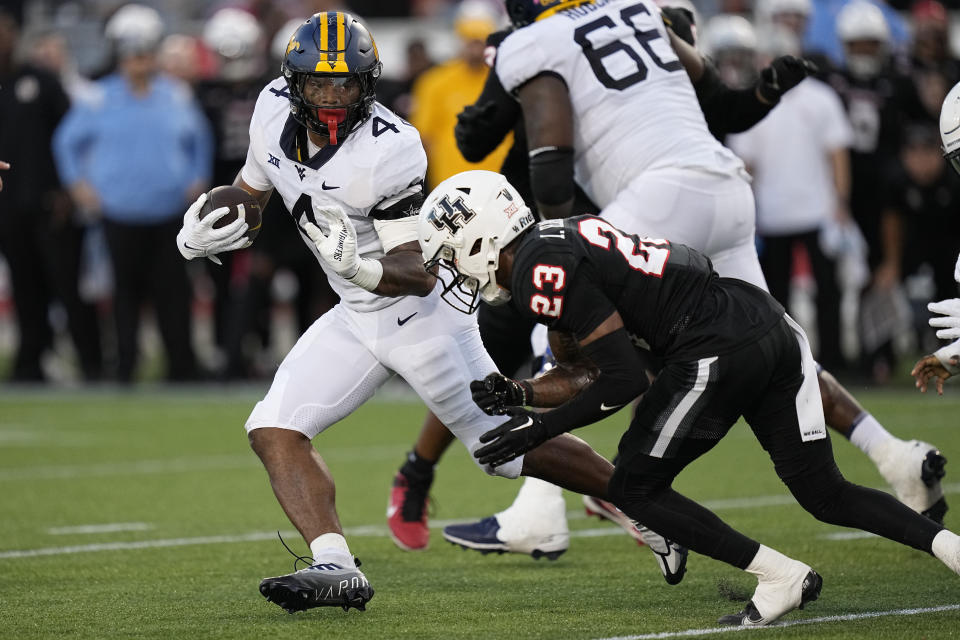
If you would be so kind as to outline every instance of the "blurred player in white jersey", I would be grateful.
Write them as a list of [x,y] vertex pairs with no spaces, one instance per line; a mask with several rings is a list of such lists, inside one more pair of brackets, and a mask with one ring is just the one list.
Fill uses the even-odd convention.
[[[374,100],[374,87],[382,66],[371,34],[355,17],[343,12],[322,12],[310,18],[291,36],[282,67],[283,77],[270,82],[260,94],[250,125],[250,143],[246,163],[234,183],[265,203],[275,188],[341,298],[341,303],[317,320],[300,338],[281,365],[265,398],[255,406],[246,424],[250,442],[266,468],[277,499],[312,551],[307,568],[260,582],[261,594],[290,612],[324,605],[363,608],[374,592],[349,550],[336,511],[333,478],[310,440],[363,404],[394,373],[400,374],[471,452],[480,447],[478,437],[501,421],[473,404],[467,383],[496,371],[479,338],[475,317],[458,313],[440,300],[435,277],[424,270],[416,232],[426,161],[417,131]],[[544,477],[581,493],[605,492],[613,466],[577,438],[559,439],[511,464],[495,468],[481,465],[486,472],[513,478],[522,473]],[[177,245],[188,260],[248,245],[242,218],[216,230],[212,224],[230,209],[217,209],[200,221],[203,196],[187,211]],[[469,214],[451,202],[442,224],[457,226]]]
[[[640,233],[668,237],[706,252],[721,276],[736,277],[766,289],[754,243],[755,202],[742,162],[711,135],[691,84],[711,72],[695,49],[666,30],[655,2],[648,0],[603,0],[534,2],[530,0],[505,0],[516,29],[499,46],[494,67],[503,87],[517,97],[522,107],[528,138],[531,186],[538,210],[546,217],[569,216],[576,182],[615,226]],[[940,522],[947,508],[940,486],[946,460],[931,444],[894,438],[828,373],[821,371],[819,378],[827,424],[847,436],[868,454],[904,503]],[[457,543],[499,544],[507,551],[535,548],[536,541],[509,538],[508,530],[547,537],[566,530],[565,523],[529,522],[533,506],[556,502],[557,489],[528,481],[513,507],[495,515],[501,530],[463,525],[450,526]],[[775,103],[783,92],[799,83],[810,70],[794,57],[766,68],[756,93],[761,101]]]

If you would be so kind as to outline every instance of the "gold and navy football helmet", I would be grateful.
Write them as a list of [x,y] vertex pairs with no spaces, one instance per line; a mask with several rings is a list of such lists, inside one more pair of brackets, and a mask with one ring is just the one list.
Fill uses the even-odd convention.
[[[331,144],[339,144],[369,117],[375,97],[375,86],[382,67],[374,40],[368,29],[349,13],[329,11],[315,14],[306,20],[291,36],[281,66],[281,71],[288,85],[291,113],[294,118],[309,130],[328,138]],[[309,103],[304,96],[304,86],[313,78],[330,79],[344,86],[359,85],[359,98],[350,104],[327,105]]]
[[586,4],[593,4],[594,0],[505,0],[505,6],[512,24],[517,28],[525,26],[539,19],[547,17],[561,10]]

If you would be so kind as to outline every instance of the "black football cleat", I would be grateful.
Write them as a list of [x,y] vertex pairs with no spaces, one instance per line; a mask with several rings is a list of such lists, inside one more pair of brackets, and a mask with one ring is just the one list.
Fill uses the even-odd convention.
[[757,608],[752,599],[743,610],[735,614],[725,615],[718,619],[718,624],[733,626],[763,626],[771,624],[787,613],[795,609],[803,609],[807,603],[818,599],[822,588],[822,577],[813,570],[809,570],[803,579],[801,587],[799,604],[785,604],[779,607],[779,611],[774,611],[764,616]]
[[363,612],[367,602],[373,597],[374,591],[363,573],[359,570],[360,562],[355,558],[355,567],[344,567],[336,563],[326,563],[316,564],[287,575],[262,579],[259,588],[260,592],[268,601],[276,604],[289,613],[325,606],[341,606],[346,612],[351,606]]

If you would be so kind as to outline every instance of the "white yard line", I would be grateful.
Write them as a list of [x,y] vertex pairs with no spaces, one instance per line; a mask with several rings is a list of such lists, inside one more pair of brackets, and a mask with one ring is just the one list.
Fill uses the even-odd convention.
[[797,620],[791,620],[764,627],[721,627],[694,629],[672,632],[665,632],[604,638],[597,640],[655,640],[671,638],[692,637],[723,633],[746,631],[757,631],[767,629],[781,629],[785,627],[834,622],[852,621],[891,616],[907,616],[948,611],[960,610],[960,603],[939,606],[922,608],[900,609],[820,617]]
[[62,535],[85,534],[106,533],[136,531],[145,531],[153,528],[152,524],[140,522],[128,522],[126,523],[113,523],[81,525],[54,527],[48,528],[45,532],[51,535]]

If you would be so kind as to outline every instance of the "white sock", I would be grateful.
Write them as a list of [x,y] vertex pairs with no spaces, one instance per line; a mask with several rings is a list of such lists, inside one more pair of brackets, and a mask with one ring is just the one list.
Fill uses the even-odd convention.
[[933,540],[932,545],[932,553],[952,570],[956,573],[960,574],[960,537],[949,530],[944,529],[937,534]]
[[757,553],[754,558],[745,570],[747,572],[757,576],[761,582],[774,580],[787,573],[796,561],[773,549],[761,544]]
[[530,504],[553,498],[558,498],[562,499],[562,488],[537,478],[531,477],[526,477],[513,504],[523,503]]
[[873,448],[879,444],[895,438],[870,414],[865,412],[856,422],[850,436],[849,440],[869,457]]
[[314,563],[333,562],[349,567],[353,567],[353,558],[343,535],[336,533],[326,533],[314,539],[309,545],[314,559]]

